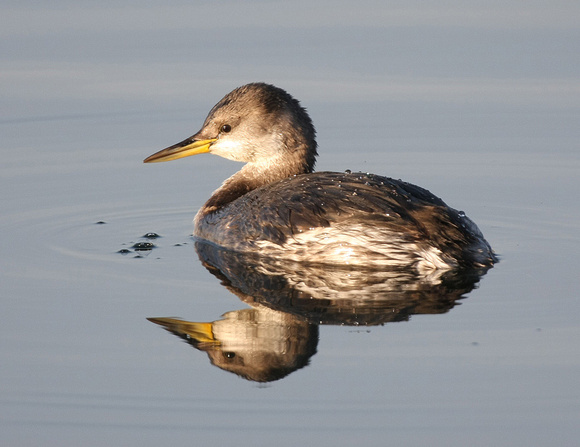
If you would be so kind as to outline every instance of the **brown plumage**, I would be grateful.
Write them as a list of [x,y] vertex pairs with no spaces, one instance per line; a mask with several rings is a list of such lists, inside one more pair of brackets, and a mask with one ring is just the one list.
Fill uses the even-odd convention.
[[298,102],[283,90],[267,84],[257,83],[243,86],[226,95],[209,113],[200,131],[184,141],[150,156],[145,162],[165,161],[205,152],[246,163],[242,169],[223,183],[196,215],[194,236],[240,252],[257,251],[265,256],[282,257],[306,262],[376,266],[413,266],[419,269],[470,267],[489,267],[496,261],[496,257],[476,225],[461,212],[451,208],[427,190],[402,181],[376,175],[358,173],[312,172],[317,154],[314,128],[308,115]]

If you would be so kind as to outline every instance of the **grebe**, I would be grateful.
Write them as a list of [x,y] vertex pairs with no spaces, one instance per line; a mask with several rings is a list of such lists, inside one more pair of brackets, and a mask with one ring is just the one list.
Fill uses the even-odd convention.
[[440,199],[421,187],[382,176],[361,173],[313,172],[317,151],[314,126],[305,109],[286,91],[266,83],[252,83],[238,88],[229,93],[211,109],[200,131],[183,141],[145,158],[144,163],[167,161],[207,152],[246,164],[216,190],[194,218],[194,236],[238,252],[256,252],[269,257],[284,257],[291,260],[325,264],[345,264],[371,266],[410,266],[419,269],[479,268],[492,266],[497,258],[478,228],[463,212],[450,208]]

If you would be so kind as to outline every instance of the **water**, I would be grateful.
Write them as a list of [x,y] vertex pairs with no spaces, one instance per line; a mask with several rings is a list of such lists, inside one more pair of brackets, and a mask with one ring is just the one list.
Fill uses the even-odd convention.
[[[296,3],[140,4],[88,5],[61,1],[49,6],[6,4],[1,21],[0,187],[1,193],[0,442],[4,445],[148,445],[172,442],[223,445],[351,445],[355,442],[368,445],[575,445],[578,437],[579,391],[577,256],[579,248],[579,99],[577,6],[565,2],[520,5],[451,3],[448,10],[411,3],[325,4]],[[227,289],[201,264],[190,237],[192,216],[208,196],[239,165],[206,155],[163,164],[142,165],[142,158],[195,132],[211,106],[233,87],[260,79],[286,88],[308,108],[317,127],[320,147],[319,169],[365,171],[392,176],[424,186],[475,220],[502,259],[463,299],[407,313],[382,301],[370,312],[387,323],[379,325],[330,320],[321,325],[294,326],[277,313],[248,315],[249,304]],[[309,335],[304,363],[279,380],[264,383],[247,380],[210,363],[210,352],[200,351],[146,318],[179,318],[193,322],[222,322],[239,315],[264,320],[269,342],[289,328],[294,337]],[[130,248],[150,231],[161,235],[149,255]]]

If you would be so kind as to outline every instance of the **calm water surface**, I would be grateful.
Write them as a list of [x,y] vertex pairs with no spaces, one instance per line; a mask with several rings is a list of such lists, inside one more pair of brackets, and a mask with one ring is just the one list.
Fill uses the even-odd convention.
[[[580,408],[578,339],[580,306],[577,289],[580,209],[579,107],[580,101],[578,7],[567,2],[528,5],[523,16],[515,3],[482,10],[477,2],[450,2],[448,10],[409,3],[328,4],[256,2],[242,8],[236,3],[86,5],[61,1],[49,8],[13,2],[2,12],[0,48],[1,210],[0,441],[1,445],[154,445],[173,443],[228,445],[324,445],[578,445]],[[191,235],[193,214],[220,183],[240,166],[209,155],[156,165],[142,165],[142,158],[197,131],[210,107],[233,87],[259,79],[286,88],[307,106],[318,129],[320,149],[318,169],[366,171],[404,179],[425,187],[474,218],[502,260],[476,283],[430,283],[398,277],[375,278],[360,272],[305,270],[299,267],[245,264],[213,253],[197,253]],[[137,252],[132,245],[145,240],[157,246],[149,252]],[[142,237],[151,231],[163,236],[155,240]],[[208,339],[208,327],[222,344]]]

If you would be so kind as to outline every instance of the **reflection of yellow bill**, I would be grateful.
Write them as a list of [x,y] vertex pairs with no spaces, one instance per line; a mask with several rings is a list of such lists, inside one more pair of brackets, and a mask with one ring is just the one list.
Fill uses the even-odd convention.
[[163,326],[166,330],[184,335],[188,335],[194,341],[201,343],[209,343],[217,345],[220,342],[215,339],[212,328],[212,323],[207,323],[199,322],[201,323],[192,322],[171,318],[148,318],[148,320],[156,324]]

